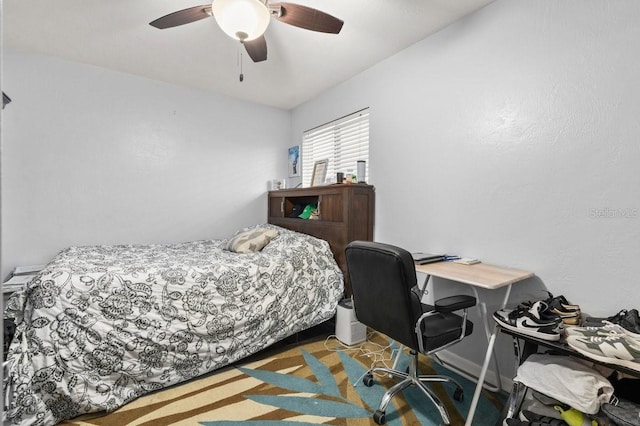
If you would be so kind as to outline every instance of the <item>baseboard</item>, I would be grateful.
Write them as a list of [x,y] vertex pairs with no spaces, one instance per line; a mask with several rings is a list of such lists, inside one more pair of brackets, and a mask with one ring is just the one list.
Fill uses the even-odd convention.
[[[444,362],[457,369],[469,376],[473,377],[476,382],[480,374],[482,366],[472,362],[448,350],[444,350],[437,352],[437,356]],[[512,389],[513,383],[513,378],[500,375],[501,380],[502,390],[509,393]],[[485,382],[494,387],[497,387],[496,373],[489,368],[485,378]]]

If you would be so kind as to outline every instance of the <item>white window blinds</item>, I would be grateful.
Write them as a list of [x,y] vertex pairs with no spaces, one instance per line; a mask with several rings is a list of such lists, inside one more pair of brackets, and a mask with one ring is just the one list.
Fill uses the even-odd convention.
[[369,110],[368,108],[349,115],[304,132],[302,150],[302,183],[304,187],[310,187],[315,161],[328,159],[327,178],[335,182],[336,172],[350,173],[355,174],[358,160],[366,160],[366,176],[369,176],[368,168],[369,164]]

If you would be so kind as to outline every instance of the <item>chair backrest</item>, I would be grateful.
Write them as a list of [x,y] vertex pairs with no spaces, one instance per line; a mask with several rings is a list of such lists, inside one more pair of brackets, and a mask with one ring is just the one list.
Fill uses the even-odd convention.
[[352,290],[355,313],[359,321],[371,328],[382,333],[406,346],[418,350],[418,343],[414,328],[417,320],[422,314],[422,307],[417,294],[411,291],[417,282],[414,262],[410,253],[404,249],[383,243],[362,241],[353,241],[346,248],[346,258]]

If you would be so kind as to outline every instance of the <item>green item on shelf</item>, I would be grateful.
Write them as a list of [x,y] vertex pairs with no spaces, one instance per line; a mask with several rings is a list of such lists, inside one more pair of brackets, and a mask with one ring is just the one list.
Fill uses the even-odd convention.
[[573,408],[566,410],[559,406],[554,406],[555,409],[560,412],[562,419],[570,426],[597,426],[598,423],[594,420],[589,419],[585,414]]
[[307,204],[304,209],[300,215],[297,217],[304,219],[308,219],[311,217],[312,213],[316,208],[314,205],[310,204]]

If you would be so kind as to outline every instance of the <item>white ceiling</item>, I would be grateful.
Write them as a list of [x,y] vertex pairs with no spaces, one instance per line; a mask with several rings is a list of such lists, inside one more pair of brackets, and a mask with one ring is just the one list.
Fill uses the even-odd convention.
[[[254,64],[237,43],[223,33],[212,18],[169,29],[159,30],[147,24],[152,20],[178,10],[207,3],[200,0],[4,0],[2,8],[4,46],[33,51],[69,60],[217,93],[244,100],[285,109],[293,108],[442,28],[461,17],[482,7],[494,0],[298,0],[290,1],[321,10],[345,21],[341,34],[333,35],[304,30],[272,20],[265,34],[268,47],[268,60]],[[244,82],[239,81],[239,50],[243,53]]]

